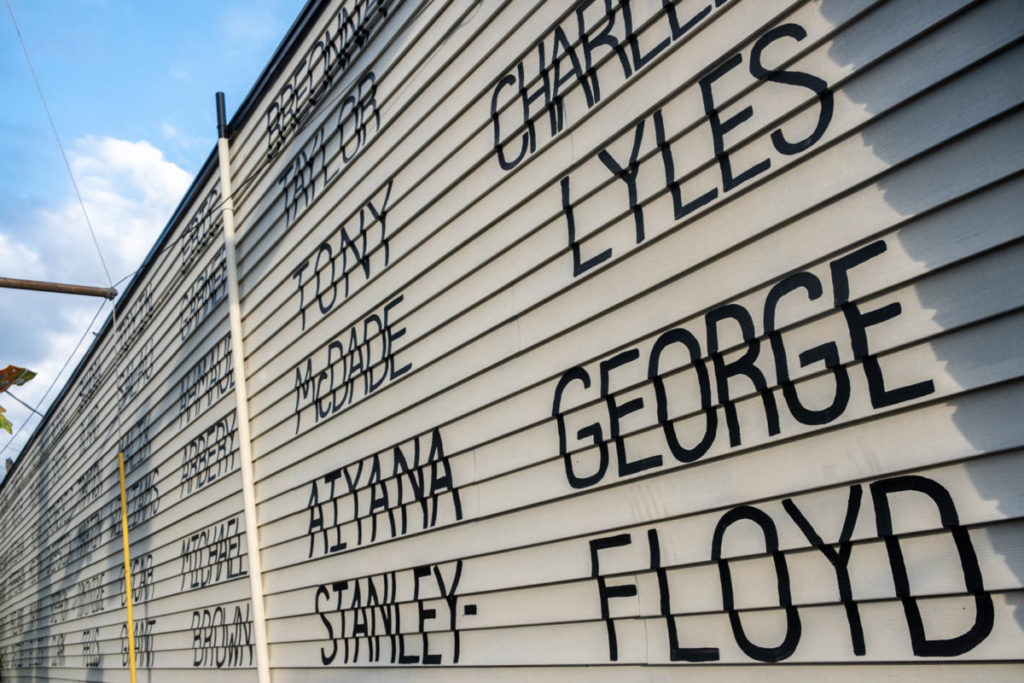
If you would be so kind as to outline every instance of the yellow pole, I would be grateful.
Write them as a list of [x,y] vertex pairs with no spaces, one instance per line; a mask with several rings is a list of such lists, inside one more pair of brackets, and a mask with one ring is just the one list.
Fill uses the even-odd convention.
[[128,530],[127,505],[124,460],[123,452],[118,452],[118,461],[120,489],[121,513],[125,582],[127,613],[127,628],[129,648],[130,682],[136,683],[136,656],[135,652],[132,590]]

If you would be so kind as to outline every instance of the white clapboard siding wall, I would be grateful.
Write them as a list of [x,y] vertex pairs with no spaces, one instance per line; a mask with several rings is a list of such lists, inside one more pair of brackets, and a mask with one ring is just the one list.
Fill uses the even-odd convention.
[[218,173],[212,155],[130,289],[0,490],[0,672],[17,680],[129,680],[116,453],[126,451],[137,660],[142,679],[254,680],[256,654],[246,534],[258,534],[272,680],[668,680],[683,675],[731,680],[932,679],[1020,680],[1024,647],[1022,534],[1024,310],[1022,201],[1024,10],[1016,0],[754,0],[559,2],[311,0],[229,128],[247,387],[259,529],[244,525]]

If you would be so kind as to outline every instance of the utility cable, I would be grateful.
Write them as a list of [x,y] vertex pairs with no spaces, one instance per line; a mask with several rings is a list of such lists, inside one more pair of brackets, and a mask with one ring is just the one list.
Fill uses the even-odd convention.
[[[65,150],[46,100],[45,96],[14,13],[10,0],[5,0],[10,15],[47,118],[63,160],[76,196],[108,282],[110,288],[114,290],[114,283],[92,224]],[[117,308],[111,300],[114,334],[117,335]],[[117,413],[115,429],[118,444],[121,436],[120,419],[120,413]]]
[[94,230],[87,212],[86,207],[73,173],[66,153],[53,119],[27,48],[9,0],[5,0],[28,65],[43,106],[44,110],[62,157],[76,195],[108,281],[109,286],[113,287],[113,282]]

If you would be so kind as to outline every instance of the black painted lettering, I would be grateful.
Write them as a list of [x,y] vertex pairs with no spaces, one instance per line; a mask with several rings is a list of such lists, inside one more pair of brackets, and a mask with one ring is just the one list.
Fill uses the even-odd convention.
[[661,109],[653,113],[656,143],[662,158],[665,175],[666,186],[669,190],[673,201],[674,218],[680,220],[696,210],[714,200],[718,195],[718,188],[712,188],[693,200],[684,203],[681,185],[676,179],[674,160],[666,134]]
[[386,189],[383,199],[379,202],[380,206],[375,206],[373,198],[366,203],[366,207],[372,215],[378,222],[380,226],[380,243],[383,247],[384,253],[384,267],[388,266],[390,262],[390,247],[389,240],[387,236],[387,215],[388,205],[393,185],[393,179],[389,179],[385,184]]
[[[645,121],[641,120],[635,127],[633,144],[627,165],[624,169],[611,155],[605,148],[598,152],[598,157],[611,173],[627,184],[629,206],[634,216],[636,243],[639,244],[645,240],[645,232],[643,208],[638,202],[637,180],[639,152],[643,137]],[[565,202],[563,198],[563,206]]]
[[[699,343],[690,332],[682,328],[675,328],[660,335],[653,345],[648,366],[648,378],[653,384],[657,399],[657,419],[662,428],[672,455],[680,462],[687,463],[695,461],[705,454],[713,442],[717,432],[718,416],[711,400],[710,378],[700,350]],[[682,344],[687,350],[698,380],[702,409],[705,416],[705,431],[700,441],[694,447],[686,447],[680,443],[673,423],[669,418],[668,409],[668,396],[665,383],[660,373],[660,365],[661,355],[670,344]]]
[[454,641],[453,648],[453,658],[452,663],[458,663],[460,656],[460,634],[456,628],[457,606],[458,601],[456,594],[461,576],[463,563],[461,559],[455,562],[455,570],[449,584],[445,582],[439,565],[434,565],[434,573],[439,590],[449,609],[449,629],[452,633]]
[[[507,86],[514,88],[517,82],[516,77],[507,73],[496,85],[492,93],[490,113],[493,131],[493,146],[497,156],[500,167],[504,170],[511,170],[523,160],[530,149],[531,144],[535,145],[535,133],[532,122],[529,120],[527,110],[523,112],[524,119],[523,130],[519,152],[516,156],[510,159],[505,154],[505,150],[502,143],[502,137],[499,119],[500,108],[499,103],[499,98],[502,88]],[[521,62],[518,69],[522,70]]]
[[[726,304],[707,313],[705,319],[707,328],[708,352],[712,358],[714,366],[719,400],[725,412],[731,446],[738,446],[741,442],[740,428],[735,405],[730,398],[728,383],[729,378],[740,375],[746,376],[761,396],[764,406],[769,435],[777,435],[780,430],[778,412],[773,393],[768,388],[764,375],[755,365],[761,343],[755,338],[753,322],[748,311],[738,304]],[[745,352],[739,359],[726,363],[723,358],[719,348],[718,324],[727,319],[732,319],[739,325],[743,339],[747,345]]]
[[604,0],[605,12],[604,16],[605,22],[593,37],[585,29],[584,12],[593,4],[594,0],[585,0],[576,7],[577,23],[584,55],[584,60],[587,71],[593,74],[594,94],[595,102],[600,101],[600,91],[597,85],[596,74],[593,69],[595,52],[598,46],[613,51],[619,62],[625,79],[629,79],[634,73],[624,47],[616,36],[612,33],[615,27],[615,12],[613,6],[613,0]]
[[600,573],[599,552],[608,549],[632,544],[630,533],[622,534],[594,539],[590,541],[591,575],[598,581],[598,593],[601,606],[601,618],[605,621],[608,639],[609,657],[611,661],[618,661],[618,648],[617,637],[614,622],[610,616],[609,601],[614,598],[630,597],[637,595],[637,586],[632,584],[625,584],[609,585],[605,577]]
[[620,477],[637,473],[662,465],[662,458],[659,454],[631,461],[627,457],[625,443],[621,434],[620,419],[643,408],[644,403],[641,396],[619,405],[609,388],[610,373],[613,369],[623,366],[639,358],[639,350],[630,349],[600,363],[600,392],[607,405],[610,423],[610,438],[614,440],[616,446],[618,473]]
[[852,545],[851,539],[859,511],[863,488],[859,485],[851,486],[846,514],[840,535],[837,550],[825,543],[810,523],[791,499],[782,500],[783,507],[801,530],[812,545],[823,553],[835,570],[840,597],[845,609],[851,634],[852,647],[855,655],[862,656],[866,653],[862,623],[857,605],[853,600],[849,566]]
[[[914,655],[924,657],[949,657],[961,655],[971,650],[988,637],[994,625],[994,608],[991,596],[985,589],[979,563],[968,530],[960,525],[957,512],[950,493],[936,481],[922,476],[907,475],[890,478],[872,483],[871,488],[878,534],[884,541],[890,561],[897,597],[901,600],[908,625]],[[966,591],[973,596],[976,611],[974,624],[963,634],[949,639],[928,638],[917,600],[911,593],[909,578],[899,539],[893,532],[892,515],[888,497],[896,493],[914,492],[926,495],[937,507],[943,528],[948,529],[955,543],[965,581]]]
[[330,599],[330,593],[326,585],[319,585],[316,591],[314,602],[315,613],[319,616],[324,627],[327,633],[326,638],[331,644],[332,648],[329,654],[322,646],[320,649],[321,663],[326,666],[332,663],[337,655],[338,651],[338,644],[331,621],[325,615],[321,607],[321,595],[326,599]]
[[393,381],[399,378],[410,370],[412,366],[410,362],[396,370],[395,363],[396,351],[395,353],[394,342],[406,334],[406,328],[393,329],[393,327],[389,321],[389,314],[392,309],[400,304],[404,300],[404,295],[399,295],[385,305],[383,315],[383,320],[387,338],[386,351],[390,363],[389,370],[389,380]]
[[642,54],[637,36],[634,30],[630,1],[621,2],[620,9],[623,16],[624,27],[629,45],[632,62],[633,71],[637,72],[657,57],[671,43],[671,36],[665,38],[652,48],[646,54]]
[[[317,249],[314,271],[316,285],[315,289],[317,302],[321,313],[324,314],[330,311],[333,307],[337,298],[337,289],[335,277],[335,264],[333,252],[329,243],[323,242]],[[330,275],[326,285],[322,283],[321,274],[325,266],[321,266],[321,257],[325,263],[330,266]],[[325,295],[330,292],[330,298],[325,304]]]
[[699,83],[703,99],[704,109],[710,124],[715,155],[720,167],[724,192],[728,192],[770,168],[770,159],[765,159],[737,175],[733,172],[729,156],[725,149],[724,136],[751,117],[754,111],[749,105],[723,122],[716,108],[712,88],[713,83],[734,68],[741,64],[742,58],[740,54],[735,54],[702,78]]
[[292,274],[292,279],[296,280],[296,285],[299,296],[298,306],[301,320],[301,330],[305,330],[306,321],[304,295],[302,274],[309,265],[309,261],[305,260],[300,265]]
[[571,486],[578,489],[595,485],[605,476],[609,462],[608,447],[603,438],[601,425],[596,422],[577,430],[577,439],[591,438],[598,449],[599,458],[596,471],[589,475],[581,476],[576,473],[572,457],[568,451],[565,420],[561,410],[561,404],[563,393],[570,383],[577,381],[583,384],[585,389],[590,387],[590,376],[583,368],[578,367],[568,370],[563,374],[555,388],[552,415],[556,419],[559,439],[559,452],[563,460],[566,476]]
[[397,368],[395,342],[406,334],[406,327],[396,328],[389,317],[394,309],[405,299],[401,293],[385,305],[379,313],[372,313],[329,342],[313,355],[326,356],[322,369],[317,372],[312,357],[306,359],[295,368],[294,382],[296,433],[300,431],[302,409],[312,403],[314,424],[333,416],[354,402],[359,386],[355,381],[361,377],[362,396],[365,397],[381,389],[386,382],[396,380],[411,370],[411,362]]
[[313,557],[315,537],[317,533],[323,534],[323,552],[327,553],[327,535],[324,526],[324,514],[322,506],[319,500],[319,492],[316,480],[311,481],[310,490],[310,496],[307,504],[307,508],[309,515],[309,520],[307,534],[309,537],[309,547],[307,557]]
[[[737,643],[743,652],[753,659],[765,662],[777,662],[785,660],[795,651],[801,636],[801,623],[797,609],[792,603],[788,570],[784,555],[779,549],[777,530],[770,516],[758,509],[750,506],[740,506],[725,513],[716,526],[713,538],[711,559],[718,564],[723,596],[723,609],[728,613],[733,633]],[[758,525],[764,535],[766,551],[772,556],[776,573],[779,601],[786,614],[786,631],[784,639],[778,646],[770,647],[756,645],[746,636],[739,613],[734,607],[733,586],[728,561],[722,557],[722,546],[725,533],[731,525],[740,520],[748,520]]]
[[568,174],[560,180],[561,193],[563,214],[566,220],[568,233],[568,242],[572,252],[573,266],[573,277],[578,277],[590,269],[609,259],[612,255],[612,249],[608,248],[585,261],[581,260],[580,244],[577,238],[574,212],[570,197],[570,180]]
[[[677,11],[677,7],[673,0],[662,0],[662,4],[668,20],[671,32],[672,40],[676,40],[680,39],[712,13],[712,7],[710,2],[694,14],[688,19],[681,23]],[[717,5],[723,4],[726,0],[718,0]]]
[[[519,82],[519,92],[524,114],[524,120],[532,121],[533,117],[532,106],[535,102],[542,102],[549,118],[550,134],[553,136],[560,132],[563,119],[560,115],[552,96],[551,82],[545,57],[545,46],[543,41],[537,43],[535,47],[539,65],[537,74],[539,77],[537,85],[533,92],[528,92],[528,84],[525,77],[521,61],[518,68]],[[531,152],[535,150],[535,145],[531,143]]]
[[881,367],[876,356],[870,353],[866,331],[870,327],[897,317],[901,312],[901,306],[897,301],[864,313],[859,306],[849,300],[849,270],[885,252],[887,247],[884,241],[879,240],[830,262],[836,306],[842,310],[849,330],[854,357],[862,362],[868,384],[872,407],[876,409],[887,407],[926,396],[934,392],[934,383],[928,380],[892,389],[886,389]]
[[[595,102],[583,65],[573,45],[562,28],[556,26],[553,34],[552,61],[554,72],[552,97],[559,115],[559,128],[564,124],[562,120],[564,110],[560,95],[562,87],[575,81],[579,83],[580,87],[584,94],[588,108],[593,106]],[[559,58],[563,56],[568,60],[570,67],[563,76],[562,72],[562,59]]]
[[807,35],[806,30],[797,24],[790,23],[777,26],[767,32],[756,41],[751,51],[750,73],[756,78],[782,84],[802,87],[812,90],[819,98],[819,116],[814,130],[805,138],[797,142],[788,142],[781,129],[774,130],[770,136],[775,148],[782,154],[793,155],[808,149],[824,135],[832,118],[834,109],[834,100],[833,95],[826,82],[818,77],[802,72],[765,68],[762,63],[763,52],[772,43],[782,38],[790,38],[801,42]]
[[678,631],[671,609],[669,588],[666,570],[661,566],[660,553],[660,544],[656,529],[649,529],[647,533],[650,555],[650,566],[656,573],[658,579],[660,611],[665,620],[669,641],[669,655],[670,661],[700,662],[719,661],[720,657],[718,648],[709,647],[680,647]]
[[[295,67],[271,101],[264,113],[268,156],[273,156],[281,149],[303,120],[308,119],[312,110],[328,91],[337,72],[351,64],[359,50],[364,47],[373,31],[387,15],[389,0],[356,0],[355,4],[344,3],[326,23],[323,30],[302,54],[298,55]],[[314,78],[314,71],[319,71],[319,76]],[[375,111],[376,103],[369,99]]]
[[764,327],[773,351],[778,381],[790,412],[801,423],[811,425],[827,424],[842,415],[850,399],[850,380],[846,369],[840,361],[838,348],[833,341],[802,351],[798,357],[802,368],[817,362],[821,362],[832,371],[835,383],[835,392],[832,402],[826,407],[819,409],[807,408],[801,401],[790,377],[785,347],[781,334],[776,329],[775,320],[778,303],[786,295],[800,288],[806,290],[811,301],[816,300],[823,294],[820,280],[810,273],[801,272],[789,276],[774,286],[767,295],[764,310]]

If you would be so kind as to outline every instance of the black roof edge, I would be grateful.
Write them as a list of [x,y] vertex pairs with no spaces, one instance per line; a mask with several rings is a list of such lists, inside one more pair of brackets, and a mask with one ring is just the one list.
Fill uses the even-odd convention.
[[[308,0],[290,27],[268,63],[228,123],[228,133],[229,138],[253,114],[257,103],[281,73],[314,23],[328,6],[331,0]],[[175,228],[205,184],[213,176],[217,163],[217,151],[216,146],[205,161],[151,249],[121,295],[114,304],[114,310],[119,311],[129,300],[155,262],[157,256],[167,245]],[[62,402],[70,388],[78,378],[113,325],[113,315],[108,315],[103,325],[84,354],[22,449],[22,454],[29,449],[46,426],[55,408]],[[16,471],[21,460],[19,456],[0,482],[0,493],[4,489],[7,482]]]
[[296,51],[312,25],[329,5],[331,0],[308,0],[306,4],[288,31],[269,62],[228,123],[228,136],[230,137],[253,112],[260,97],[278,77]]

